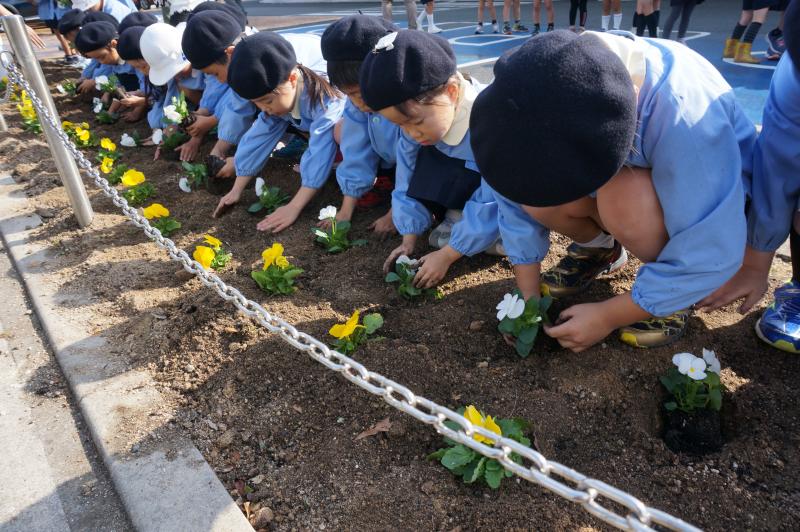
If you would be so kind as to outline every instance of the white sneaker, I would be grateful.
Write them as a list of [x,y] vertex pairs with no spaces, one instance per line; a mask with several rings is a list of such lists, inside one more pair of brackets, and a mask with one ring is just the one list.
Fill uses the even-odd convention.
[[483,24],[479,24],[476,28],[474,33],[477,34],[483,34],[484,32]]
[[498,256],[506,256],[507,254],[500,238],[499,238],[487,248],[482,252],[489,255]]
[[442,32],[442,29],[441,29],[435,25],[432,24],[428,26],[428,32],[432,34],[437,34]]
[[448,209],[445,214],[444,220],[435,228],[430,232],[428,241],[430,246],[438,248],[441,248],[448,244],[450,239],[452,228],[463,216],[463,212],[459,210]]
[[498,32],[499,34],[499,27],[497,23],[493,23],[492,25],[493,33],[497,34]]

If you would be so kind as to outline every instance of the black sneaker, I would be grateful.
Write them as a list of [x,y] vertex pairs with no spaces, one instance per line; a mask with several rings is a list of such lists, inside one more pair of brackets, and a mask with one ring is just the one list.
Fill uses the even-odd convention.
[[645,348],[660,347],[671,343],[679,339],[685,332],[690,314],[689,309],[676,312],[669,316],[662,318],[655,317],[650,319],[641,321],[619,329],[620,340],[624,343],[634,347]]
[[554,31],[554,24],[550,23],[549,23],[546,31],[549,32]]
[[534,24],[534,27],[531,33],[534,36],[540,33],[540,25],[538,24]]
[[616,241],[612,248],[588,248],[579,246],[573,242],[567,249],[567,255],[553,268],[543,273],[541,277],[541,290],[543,295],[549,295],[555,298],[572,296],[585,290],[596,277],[615,271],[623,267],[627,261],[627,251]]

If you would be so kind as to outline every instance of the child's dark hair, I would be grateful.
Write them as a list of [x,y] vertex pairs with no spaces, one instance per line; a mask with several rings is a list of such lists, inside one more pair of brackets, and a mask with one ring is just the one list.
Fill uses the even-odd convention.
[[302,72],[304,84],[310,99],[314,107],[319,106],[324,107],[326,98],[336,98],[340,96],[339,92],[322,76],[305,66],[298,64],[297,68]]
[[[449,78],[447,82],[439,86],[429,90],[415,97],[393,106],[406,117],[411,117],[413,113],[410,107],[411,102],[421,105],[428,105],[433,103],[435,99],[446,91],[447,86],[456,81],[457,83],[459,72],[457,72]],[[467,82],[471,82],[471,77],[467,74],[460,74]]]
[[340,89],[347,87],[359,86],[359,72],[363,61],[359,60],[351,60],[349,61],[329,61],[327,64],[328,77],[332,85]]
[[180,11],[182,12],[175,13],[170,16],[168,21],[170,25],[175,26],[183,22],[186,22],[192,13],[191,11]]

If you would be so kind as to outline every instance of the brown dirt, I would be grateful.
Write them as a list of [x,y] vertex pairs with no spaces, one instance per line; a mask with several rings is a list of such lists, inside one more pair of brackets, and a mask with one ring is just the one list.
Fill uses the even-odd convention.
[[[188,195],[178,191],[179,163],[151,161],[153,148],[122,149],[125,163],[142,171],[157,188],[156,200],[166,205],[184,226],[172,238],[189,253],[207,231],[222,239],[235,258],[220,276],[305,332],[326,340],[328,328],[356,309],[378,311],[385,317],[384,340],[362,346],[354,358],[426,397],[453,408],[471,403],[499,417],[522,417],[534,423],[531,434],[543,455],[628,491],[655,506],[707,529],[795,529],[800,518],[800,425],[799,358],[763,346],[752,332],[758,311],[743,318],[731,310],[693,316],[687,334],[673,346],[645,351],[631,350],[612,337],[589,352],[574,355],[543,337],[529,358],[520,359],[497,334],[494,304],[514,285],[507,261],[481,256],[457,263],[443,285],[444,300],[407,304],[382,280],[380,265],[396,239],[329,256],[314,244],[310,231],[320,207],[339,202],[333,179],[292,228],[275,237],[254,231],[257,219],[244,210],[255,198],[251,189],[240,207],[217,221],[209,216],[218,199],[201,190]],[[20,132],[18,118],[6,108],[11,132],[0,139],[0,158],[17,179],[29,181],[28,193],[36,207],[53,210],[34,238],[47,242],[57,254],[44,267],[60,280],[64,307],[92,315],[97,334],[110,337],[133,366],[146,366],[163,386],[173,418],[167,425],[188,434],[241,505],[246,500],[265,528],[283,530],[305,528],[380,529],[601,529],[605,526],[578,507],[524,481],[506,480],[498,491],[463,484],[424,456],[442,446],[435,432],[338,377],[242,317],[198,281],[175,276],[177,267],[90,186],[97,217],[90,229],[78,230],[42,140]],[[724,366],[726,443],[721,452],[699,457],[671,453],[660,438],[661,375],[670,367],[672,354],[682,351],[699,353],[702,347],[715,349]],[[259,264],[261,251],[275,240],[284,244],[291,261],[305,270],[293,296],[269,297],[259,291],[248,273]],[[600,281],[577,301],[593,301],[630,288],[638,265],[634,259],[619,275]],[[269,182],[293,193],[299,183],[288,162],[271,161],[264,173]],[[57,95],[64,119],[90,120],[88,105]],[[355,441],[355,436],[388,415],[392,424],[389,432]],[[117,140],[134,127],[122,123],[111,126],[92,125],[94,132]],[[382,212],[367,212],[354,219],[353,236],[370,237],[367,225]],[[771,289],[788,276],[789,264],[779,258],[771,275]],[[556,238],[546,268],[563,252],[565,241]],[[64,77],[54,66],[46,68],[52,84]]]

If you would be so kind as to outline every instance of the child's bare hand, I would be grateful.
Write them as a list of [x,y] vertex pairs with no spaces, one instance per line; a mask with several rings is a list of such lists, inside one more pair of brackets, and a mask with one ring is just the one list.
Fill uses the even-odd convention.
[[279,207],[271,214],[264,218],[257,226],[257,230],[277,233],[291,226],[300,214],[300,209],[297,209],[290,204]]
[[235,168],[234,157],[227,157],[225,164],[217,173],[217,177],[226,178],[231,178],[235,176]]
[[120,100],[121,104],[127,107],[143,106],[146,104],[146,100],[144,97],[130,94],[128,94],[124,99]]
[[189,162],[193,161],[196,157],[198,153],[200,144],[202,143],[202,137],[192,137],[190,140],[175,149],[176,152],[180,152],[180,160],[183,161]]
[[241,197],[241,193],[234,188],[227,194],[221,198],[217,206],[212,215],[213,218],[217,218],[222,215],[234,205],[240,201]]
[[403,255],[411,256],[414,251],[414,246],[403,243],[392,251],[384,263],[383,268],[384,275],[386,274],[392,269],[397,258]]
[[444,250],[438,250],[424,256],[419,259],[420,266],[414,278],[414,285],[418,288],[426,289],[431,288],[440,283],[447,273],[452,262]]
[[382,241],[389,236],[397,233],[397,231],[392,220],[392,215],[390,210],[388,213],[374,221],[369,228],[379,235]]
[[92,79],[83,80],[78,86],[76,91],[80,94],[86,94],[94,90],[96,85],[95,81]]
[[607,325],[604,318],[603,308],[600,303],[577,304],[564,310],[559,316],[559,324],[552,326],[544,325],[544,332],[554,338],[564,347],[569,349],[576,353],[581,352],[591,347],[613,332],[614,328]]
[[186,128],[187,133],[193,137],[202,137],[215,126],[216,121],[213,117],[200,115],[196,114],[194,123]]
[[744,298],[744,300],[737,310],[741,314],[745,314],[762,299],[768,288],[768,273],[761,270],[743,265],[733,277],[713,293],[697,303],[696,308],[708,312],[718,309],[734,301]]

